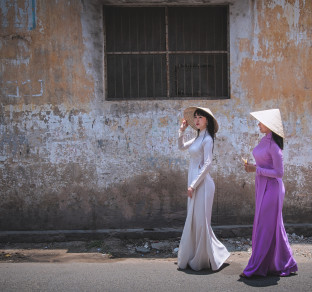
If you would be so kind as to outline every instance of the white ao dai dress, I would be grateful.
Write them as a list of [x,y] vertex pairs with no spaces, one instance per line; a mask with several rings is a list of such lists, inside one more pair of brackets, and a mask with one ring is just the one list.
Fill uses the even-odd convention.
[[209,173],[210,166],[212,161],[212,155],[213,141],[207,130],[202,130],[198,137],[184,143],[183,139],[184,133],[180,131],[179,133],[178,146],[180,150],[189,149],[190,157],[190,161],[188,175],[188,186],[194,188],[193,197],[188,199],[187,206],[187,215],[180,243],[178,255],[178,268],[185,269],[188,264],[190,268],[197,271],[207,268],[214,270],[218,270],[230,255],[226,248],[216,237],[211,227],[211,218],[215,187],[214,182]]

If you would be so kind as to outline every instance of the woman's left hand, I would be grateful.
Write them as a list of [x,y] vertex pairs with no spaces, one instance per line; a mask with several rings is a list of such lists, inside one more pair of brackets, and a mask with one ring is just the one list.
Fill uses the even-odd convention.
[[188,197],[192,198],[194,190],[191,186],[190,188],[189,186],[188,191],[187,193]]

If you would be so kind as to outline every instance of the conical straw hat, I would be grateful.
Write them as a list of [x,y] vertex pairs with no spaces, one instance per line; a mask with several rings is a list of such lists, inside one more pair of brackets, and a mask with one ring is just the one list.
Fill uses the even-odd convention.
[[204,111],[213,118],[214,124],[214,129],[216,134],[218,132],[219,126],[217,121],[209,108],[200,107],[196,107],[192,106],[193,107],[189,107],[184,110],[184,119],[186,119],[188,123],[193,129],[197,130],[196,126],[194,122],[194,112],[198,109],[200,109]]
[[281,116],[280,111],[279,109],[269,109],[271,110],[267,110],[252,112],[250,114],[273,132],[278,135],[284,138],[284,134]]

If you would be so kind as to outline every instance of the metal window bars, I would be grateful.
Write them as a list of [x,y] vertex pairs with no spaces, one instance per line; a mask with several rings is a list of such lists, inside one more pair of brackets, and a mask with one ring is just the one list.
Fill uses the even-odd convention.
[[106,93],[108,100],[129,99],[160,99],[193,98],[221,99],[229,97],[229,70],[228,61],[229,57],[228,42],[228,8],[225,4],[218,6],[192,7],[116,7],[112,6],[104,7],[105,25],[105,42]]

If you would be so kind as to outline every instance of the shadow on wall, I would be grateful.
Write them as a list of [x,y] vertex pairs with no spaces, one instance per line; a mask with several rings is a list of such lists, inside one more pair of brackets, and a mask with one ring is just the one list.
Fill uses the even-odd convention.
[[171,227],[179,227],[183,226],[186,214],[186,205],[187,201],[185,191],[186,173],[171,170],[167,171],[157,170],[150,174],[140,175],[129,180],[109,187],[100,192],[84,187],[87,183],[74,181],[57,193],[53,192],[48,193],[46,189],[42,189],[43,193],[38,194],[38,190],[33,189],[34,193],[27,194],[21,190],[6,195],[6,199],[0,202],[0,230],[61,230],[84,229],[88,230],[110,228],[144,228]]
[[[70,164],[61,173],[56,169],[44,167],[34,174],[32,169],[22,168],[15,168],[7,174],[12,179],[2,186],[0,201],[0,230],[82,230],[136,228],[180,228],[184,225],[187,204],[186,187],[187,176],[186,171],[179,171],[171,169],[166,170],[155,168],[152,172],[132,177],[128,180],[110,186],[101,190],[96,184],[95,169],[91,168],[87,171],[80,168],[79,164]],[[218,187],[214,199],[212,218],[212,225],[252,224],[254,212],[254,184],[246,184],[245,179],[238,181],[231,175],[221,181],[215,178]],[[293,191],[289,183],[286,186],[286,194],[283,213],[286,223],[297,223],[311,221],[309,197],[304,195],[294,197],[290,195]],[[39,185],[28,178],[38,176]],[[303,212],[298,217],[298,206]],[[44,180],[48,177],[50,182]]]

